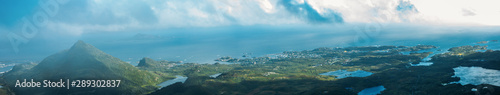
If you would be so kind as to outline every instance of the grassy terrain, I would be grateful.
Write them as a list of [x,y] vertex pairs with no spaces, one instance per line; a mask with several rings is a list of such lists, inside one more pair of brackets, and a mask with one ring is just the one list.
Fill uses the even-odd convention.
[[[334,48],[323,47],[311,50],[297,51],[287,51],[272,57],[267,56],[261,57],[239,59],[226,56],[215,60],[221,62],[226,62],[232,64],[222,64],[218,63],[212,64],[184,63],[177,61],[155,60],[148,58],[143,58],[137,67],[135,67],[82,42],[78,42],[71,49],[57,53],[48,57],[38,64],[34,63],[14,66],[13,70],[3,75],[2,81],[8,86],[0,89],[0,93],[31,94],[127,94],[134,95],[138,94],[169,95],[233,95],[248,94],[255,95],[292,94],[303,94],[307,95],[314,94],[334,94],[353,95],[366,88],[382,85],[386,88],[381,94],[396,95],[433,95],[446,94],[450,95],[471,94],[500,94],[488,89],[479,89],[475,92],[470,89],[475,88],[483,88],[500,89],[499,87],[486,84],[474,86],[475,85],[446,84],[458,80],[458,78],[453,78],[453,68],[460,66],[475,66],[500,70],[500,51],[488,50],[484,52],[476,52],[480,50],[485,50],[487,46],[465,46],[450,48],[449,52],[433,56],[431,61],[435,63],[430,66],[411,66],[411,63],[417,63],[434,52],[419,52],[423,50],[435,49],[437,47],[429,45],[407,46],[377,46]],[[76,88],[68,90],[60,88],[13,88],[13,84],[16,79],[32,79],[119,79],[123,81],[120,88]],[[327,76],[318,74],[338,70],[345,70],[350,71],[363,70],[374,74],[366,77],[349,77],[340,79],[335,76]],[[158,90],[157,84],[170,79],[174,79],[176,75],[189,77],[185,83],[176,83]],[[208,76],[222,72],[220,76],[214,78]],[[411,52],[407,55],[400,52]]]
[[[499,51],[475,52],[477,50],[484,50],[483,46],[468,46],[458,47],[450,49],[448,53],[438,54],[431,60],[434,64],[430,66],[411,67],[409,63],[416,63],[433,52],[415,52],[405,55],[398,53],[404,51],[416,51],[436,48],[435,46],[423,45],[413,47],[397,46],[361,47],[335,48],[320,48],[312,50],[285,52],[281,54],[285,57],[272,58],[264,57],[248,59],[239,59],[228,57],[217,59],[217,61],[230,62],[235,64],[197,64],[193,63],[185,64],[179,64],[169,69],[155,69],[143,68],[141,69],[156,71],[174,75],[179,74],[189,76],[188,80],[184,84],[178,83],[164,88],[151,94],[213,94],[225,94],[229,95],[240,94],[258,94],[262,95],[283,94],[355,94],[365,88],[383,85],[386,89],[381,94],[398,95],[413,94],[417,95],[442,94],[469,94],[484,93],[496,94],[500,93],[487,90],[481,90],[477,92],[470,91],[473,88],[482,87],[499,88],[499,87],[486,84],[476,86],[455,84],[442,85],[454,81],[458,81],[458,78],[452,78],[454,72],[452,68],[460,66],[477,66],[500,70]],[[349,71],[362,70],[374,73],[373,75],[366,77],[353,77],[338,79],[334,76],[324,76],[318,74],[335,70],[347,70]],[[216,78],[209,78],[208,75],[221,72],[224,74]]]

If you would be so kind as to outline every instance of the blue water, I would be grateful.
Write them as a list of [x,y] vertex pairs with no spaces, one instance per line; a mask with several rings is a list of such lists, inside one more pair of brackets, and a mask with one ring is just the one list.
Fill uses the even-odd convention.
[[0,74],[4,73],[8,71],[12,70],[12,69],[15,65],[20,64],[31,63],[31,61],[0,61]]
[[[455,30],[449,30],[452,32],[443,33],[438,32],[434,33],[435,30],[425,30],[421,29],[411,30],[411,28],[406,29],[392,28],[388,27],[384,29],[377,35],[370,36],[369,41],[364,43],[355,40],[358,35],[352,28],[344,28],[352,26],[291,26],[237,26],[202,28],[179,28],[160,30],[143,30],[139,31],[135,30],[116,32],[106,32],[86,33],[75,37],[71,36],[61,36],[47,35],[47,37],[54,37],[50,39],[36,39],[30,40],[30,44],[22,45],[18,54],[11,54],[10,47],[3,50],[8,52],[0,54],[0,60],[12,60],[10,59],[40,61],[44,58],[59,51],[70,48],[72,44],[78,40],[82,40],[100,49],[105,52],[132,64],[136,64],[142,57],[149,57],[158,60],[164,60],[203,63],[215,63],[214,59],[224,56],[228,56],[240,58],[245,54],[253,57],[257,57],[269,54],[280,53],[284,51],[288,51],[309,50],[320,47],[343,47],[356,46],[379,45],[395,45],[414,46],[420,44],[437,46],[445,51],[449,48],[457,46],[468,45],[488,45],[490,49],[500,49],[500,44],[496,43],[478,44],[473,44],[476,42],[490,40],[499,40],[500,33],[490,32],[477,32],[473,29],[468,32],[453,32]],[[40,33],[41,36],[46,34]]]
[[175,79],[168,80],[157,85],[158,86],[160,86],[159,90],[160,89],[164,87],[167,87],[168,86],[178,82],[184,83],[187,79],[189,77],[185,77],[178,75],[177,74]]
[[211,75],[208,77],[215,78],[216,78],[222,74],[223,73],[218,73],[216,74]]
[[456,82],[450,82],[453,83],[458,83],[462,85],[466,85],[470,84],[474,85],[487,84],[498,86],[500,86],[500,71],[498,70],[491,69],[487,69],[480,67],[464,67],[460,66],[460,67],[453,68],[454,72],[454,76],[451,77],[456,77],[460,78],[460,80]]
[[383,87],[385,86],[375,86],[377,87],[366,88],[359,92],[358,95],[374,95],[381,94],[381,91],[385,90],[386,88]]
[[[108,39],[112,41],[97,41],[89,40],[88,42],[108,53],[131,63],[137,62],[141,57],[148,57],[159,60],[166,60],[190,62],[203,63],[214,63],[213,60],[223,56],[229,56],[238,58],[242,58],[242,55],[247,54],[253,57],[257,57],[270,54],[280,53],[284,51],[288,51],[309,50],[320,47],[344,47],[366,45],[398,45],[413,46],[421,44],[437,46],[445,52],[448,48],[465,45],[488,45],[490,49],[500,49],[500,44],[496,43],[480,44],[474,44],[477,42],[487,40],[494,40],[500,37],[497,35],[489,35],[485,37],[476,35],[463,34],[457,35],[428,35],[429,38],[424,37],[406,38],[391,38],[391,35],[396,35],[397,33],[389,35],[380,35],[372,39],[372,42],[360,44],[354,40],[356,35],[355,33],[347,32],[340,32],[329,30],[301,29],[303,28],[293,29],[283,29],[266,28],[256,31],[252,31],[245,29],[239,29],[191,30],[185,30],[189,32],[167,32],[169,33],[158,32],[144,33],[149,36],[137,38],[138,33],[132,32],[128,35],[123,34],[122,38]],[[102,39],[100,38],[90,37],[84,39]]]
[[332,71],[324,73],[318,74],[321,75],[330,75],[337,76],[337,79],[340,79],[350,77],[366,77],[371,75],[374,73],[363,71],[364,70],[350,71],[342,70],[338,70],[336,71]]

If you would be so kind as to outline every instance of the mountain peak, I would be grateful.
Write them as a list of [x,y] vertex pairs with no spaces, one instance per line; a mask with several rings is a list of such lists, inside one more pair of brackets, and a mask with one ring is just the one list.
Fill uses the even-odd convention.
[[[23,95],[30,95],[42,92],[51,95],[83,93],[84,94],[104,93],[111,94],[119,94],[132,95],[145,94],[145,92],[156,90],[155,85],[161,81],[158,76],[150,72],[141,70],[125,62],[102,51],[91,45],[79,40],[68,50],[62,51],[49,56],[35,66],[30,69],[17,69],[10,73],[5,74],[10,77],[6,81],[13,84],[8,84],[9,88],[14,88],[14,91]],[[49,80],[60,79],[80,79],[97,80],[110,79],[123,81],[122,86],[110,89],[85,89],[67,90],[64,88],[20,88],[15,86],[16,81],[18,78],[29,79],[45,79]],[[23,67],[28,67],[33,65],[25,66]],[[139,85],[139,87],[135,86]]]
[[88,44],[81,40],[79,40],[69,49],[80,48],[95,48],[95,47],[89,44]]
[[158,62],[153,59],[146,57],[144,57],[144,58],[140,60],[139,64],[136,66],[141,67],[147,67],[154,66],[156,64],[160,64]]
[[88,43],[83,42],[85,41],[79,40],[75,43],[75,45],[78,44],[82,44],[80,45],[86,44]]
[[105,53],[103,52],[92,45],[88,44],[81,40],[79,40],[69,49],[69,53],[87,53],[96,54],[96,53],[98,54]]

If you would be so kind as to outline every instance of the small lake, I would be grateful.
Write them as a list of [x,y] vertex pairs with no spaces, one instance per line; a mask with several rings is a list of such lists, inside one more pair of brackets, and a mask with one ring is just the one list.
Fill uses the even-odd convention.
[[168,80],[157,85],[158,86],[162,86],[158,89],[160,89],[164,87],[166,87],[175,83],[180,82],[184,83],[187,79],[189,77],[185,77],[178,75],[177,74],[175,79]]
[[412,64],[410,63],[411,66],[429,66],[433,64],[433,62],[419,62],[419,64]]
[[500,86],[500,72],[499,70],[487,69],[480,67],[457,67],[452,69],[456,72],[454,72],[455,75],[451,77],[457,77],[461,79],[457,82],[450,82],[453,83],[458,83],[462,85],[472,84],[473,85],[488,84],[498,86]]
[[324,73],[320,73],[319,75],[330,75],[337,76],[337,79],[340,79],[350,77],[366,77],[372,75],[373,73],[361,70],[353,71],[342,70],[338,70],[336,71],[332,71]]
[[[449,49],[441,48],[437,48],[435,49],[428,49],[424,50],[414,51],[411,53],[421,53],[428,52],[432,52],[434,53],[430,54],[426,57],[421,60],[422,62],[417,63],[419,64],[412,64],[410,63],[411,66],[429,66],[433,64],[433,62],[428,62],[432,60],[432,57],[436,55],[437,54],[442,54],[448,52],[447,50]],[[403,53],[402,51],[402,54],[407,55],[409,55],[410,52],[405,52]]]
[[215,78],[216,78],[222,74],[223,73],[218,73],[216,74],[211,75],[208,77]]
[[372,87],[370,88],[366,88],[359,92],[358,95],[374,95],[381,94],[381,91],[385,90],[387,88],[383,88],[385,87],[381,85],[381,86]]

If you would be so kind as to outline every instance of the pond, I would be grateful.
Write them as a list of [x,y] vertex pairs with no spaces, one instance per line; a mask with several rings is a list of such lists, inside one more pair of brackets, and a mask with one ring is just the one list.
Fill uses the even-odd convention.
[[363,71],[364,70],[350,71],[342,70],[338,70],[336,71],[332,71],[324,73],[320,73],[319,75],[330,75],[337,76],[337,79],[340,79],[350,77],[366,77],[371,75],[374,73]]
[[157,85],[158,86],[162,86],[158,89],[160,89],[164,87],[166,87],[175,83],[180,82],[184,83],[187,79],[189,77],[185,77],[178,75],[177,74],[175,79],[168,80]]
[[381,86],[372,87],[370,88],[366,88],[359,92],[358,95],[374,95],[381,94],[381,91],[385,90],[387,88],[383,88],[385,87],[381,85]]
[[216,74],[211,75],[208,77],[215,78],[216,78],[222,74],[223,73],[218,73]]
[[473,85],[488,84],[498,86],[500,86],[500,71],[498,70],[491,69],[487,69],[480,67],[457,67],[452,69],[456,72],[454,72],[455,75],[451,77],[459,77],[460,79],[459,81],[455,82],[450,82],[453,83],[458,83],[462,85],[472,84]]

